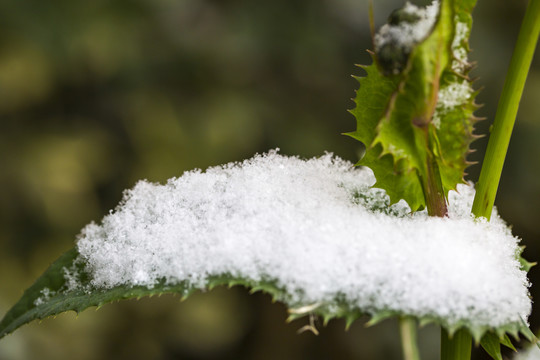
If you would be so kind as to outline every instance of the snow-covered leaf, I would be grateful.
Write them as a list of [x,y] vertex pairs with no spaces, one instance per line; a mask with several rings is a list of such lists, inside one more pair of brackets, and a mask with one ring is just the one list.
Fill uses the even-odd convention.
[[236,164],[189,172],[163,185],[142,182],[127,192],[117,209],[105,217],[100,225],[90,224],[82,231],[75,248],[61,257],[26,292],[0,323],[0,337],[31,321],[69,310],[79,311],[117,300],[166,293],[176,293],[185,296],[198,289],[202,290],[221,285],[240,285],[270,294],[290,308],[290,320],[310,314],[320,315],[326,322],[336,317],[345,318],[348,326],[363,314],[372,317],[371,324],[393,316],[412,316],[422,323],[433,322],[443,325],[451,334],[461,328],[467,328],[479,342],[488,330],[498,335],[523,333],[529,335],[525,321],[531,309],[526,276],[519,261],[519,241],[495,213],[490,222],[473,218],[468,212],[475,192],[471,185],[460,185],[457,192],[449,192],[449,218],[430,218],[425,211],[411,214],[410,208],[403,202],[392,205],[384,191],[372,187],[375,180],[370,169],[358,168],[329,154],[309,160],[282,156],[275,151]]

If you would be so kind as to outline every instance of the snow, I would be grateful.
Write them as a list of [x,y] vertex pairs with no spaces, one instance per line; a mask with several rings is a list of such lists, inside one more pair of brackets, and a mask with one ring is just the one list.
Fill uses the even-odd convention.
[[441,110],[447,110],[455,107],[460,106],[468,102],[472,95],[472,90],[470,84],[467,80],[463,80],[460,82],[454,82],[448,85],[443,87],[439,90],[438,97],[437,108]]
[[227,274],[245,279],[273,281],[287,292],[286,302],[293,307],[335,303],[336,299],[369,313],[385,310],[394,310],[417,316],[431,315],[443,319],[450,324],[464,320],[473,325],[497,326],[526,319],[532,307],[528,295],[529,283],[516,258],[519,242],[496,213],[490,222],[474,219],[469,215],[474,193],[472,185],[460,185],[457,192],[450,192],[449,218],[434,218],[421,211],[412,215],[404,201],[389,207],[389,199],[383,190],[371,188],[376,179],[370,169],[359,168],[330,154],[308,160],[283,156],[275,150],[242,162],[187,172],[163,185],[142,181],[125,193],[123,202],[98,225],[93,223],[84,228],[77,242],[77,248],[91,276],[92,287],[108,288],[123,284],[151,287],[163,279],[170,284],[185,282],[203,289],[209,276]]
[[512,358],[515,360],[540,360],[540,350],[537,346],[533,344],[528,348],[519,352],[517,355]]
[[435,23],[439,10],[439,1],[433,1],[433,3],[425,8],[421,8],[408,2],[403,6],[403,11],[408,14],[413,14],[419,17],[418,21],[414,23],[402,22],[396,25],[388,24],[383,25],[376,35],[374,40],[376,53],[385,45],[389,43],[400,45],[398,46],[406,51],[410,51],[412,47],[424,39],[429,34]]

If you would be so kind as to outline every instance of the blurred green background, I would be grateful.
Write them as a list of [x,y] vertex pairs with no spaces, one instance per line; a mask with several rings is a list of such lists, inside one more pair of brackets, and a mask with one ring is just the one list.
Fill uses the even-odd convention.
[[[89,0],[5,0],[0,5],[0,317],[19,298],[23,291],[60,253],[72,247],[79,230],[90,221],[98,221],[120,201],[123,189],[132,187],[138,179],[162,181],[188,170],[241,160],[279,146],[284,154],[312,157],[328,150],[355,163],[362,145],[340,134],[355,129],[355,120],[348,113],[357,84],[350,75],[364,75],[354,64],[371,62],[365,50],[371,47],[367,0]],[[76,317],[73,312],[24,327],[0,342],[0,359],[400,359],[397,325],[390,320],[367,330],[360,320],[346,333],[343,321],[334,321],[318,335],[295,333],[307,320],[285,324],[286,309],[261,293],[251,296],[242,288],[199,294],[180,304],[178,297],[168,296],[105,306],[97,312],[89,310]],[[540,59],[536,59],[530,74],[497,199],[499,210],[527,246],[524,256],[533,261],[540,259],[540,116],[538,108],[540,89]],[[479,0],[471,42],[473,60],[478,61],[476,88],[484,87],[478,102],[486,104],[476,115],[489,117],[476,132],[487,133],[527,1]],[[435,326],[421,329],[421,349],[426,359],[437,359],[439,335]],[[402,0],[374,0],[376,26],[381,26],[391,10],[404,4]],[[535,267],[531,273],[533,298],[540,299],[540,273]],[[479,151],[470,158],[481,161],[487,139],[473,143]],[[534,331],[540,328],[538,309],[530,320]],[[469,178],[476,181],[480,166],[469,168]]]

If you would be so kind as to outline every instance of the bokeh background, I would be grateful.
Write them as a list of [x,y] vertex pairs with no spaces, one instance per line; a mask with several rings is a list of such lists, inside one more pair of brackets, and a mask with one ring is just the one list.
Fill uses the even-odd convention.
[[[371,47],[367,0],[52,0],[0,1],[0,315],[4,314],[30,284],[59,254],[71,247],[80,229],[90,221],[98,221],[120,201],[123,189],[132,187],[139,178],[162,182],[185,171],[243,159],[279,146],[283,154],[311,157],[330,151],[355,163],[362,145],[340,134],[355,129],[355,119],[348,113],[357,84],[350,76],[364,74],[352,64],[371,62],[365,50]],[[317,337],[309,333],[295,334],[308,320],[285,324],[286,309],[262,294],[251,295],[243,288],[198,294],[181,304],[176,296],[128,301],[75,315],[70,313],[28,325],[0,341],[0,359],[400,359],[398,325],[390,320],[367,330],[361,320],[345,333],[343,320],[331,322]],[[496,203],[501,213],[526,246],[525,258],[540,260],[540,238],[540,60],[537,56],[530,74]],[[486,105],[476,113],[489,119],[478,126],[478,133],[488,132],[527,1],[480,0],[475,13],[471,58],[478,62],[476,88],[484,88],[478,100]],[[420,331],[421,351],[426,359],[438,358],[439,329],[428,326]],[[391,10],[404,4],[402,0],[374,0],[376,26],[381,26]],[[540,273],[535,267],[531,272],[533,299],[540,298]],[[473,143],[478,150],[470,159],[481,160],[487,139]],[[540,309],[536,309],[531,319],[532,329],[540,329]],[[469,179],[477,180],[480,166],[469,168]]]

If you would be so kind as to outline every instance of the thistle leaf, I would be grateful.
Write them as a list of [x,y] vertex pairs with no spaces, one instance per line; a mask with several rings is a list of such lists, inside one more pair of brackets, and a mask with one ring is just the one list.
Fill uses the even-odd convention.
[[500,347],[500,339],[495,334],[491,333],[487,333],[482,337],[481,344],[481,345],[484,349],[493,359],[498,360],[503,360]]
[[[467,76],[470,66],[467,61],[468,46],[467,42],[471,25],[470,13],[476,1],[469,0],[442,0],[436,23],[423,40],[412,44],[412,49],[396,46],[394,51],[404,51],[404,55],[390,55],[386,47],[380,47],[375,55],[373,64],[364,68],[368,76],[358,79],[361,85],[355,97],[356,108],[350,111],[357,118],[357,130],[347,134],[365,144],[366,154],[357,164],[370,167],[378,180],[375,186],[385,189],[394,203],[404,198],[414,212],[426,206],[427,181],[431,167],[436,166],[440,174],[442,189],[445,195],[463,180],[465,168],[470,164],[466,160],[470,143],[474,140],[473,127],[475,120],[473,116],[475,93]],[[388,69],[386,64],[396,64],[397,59],[406,59],[406,65]]]

